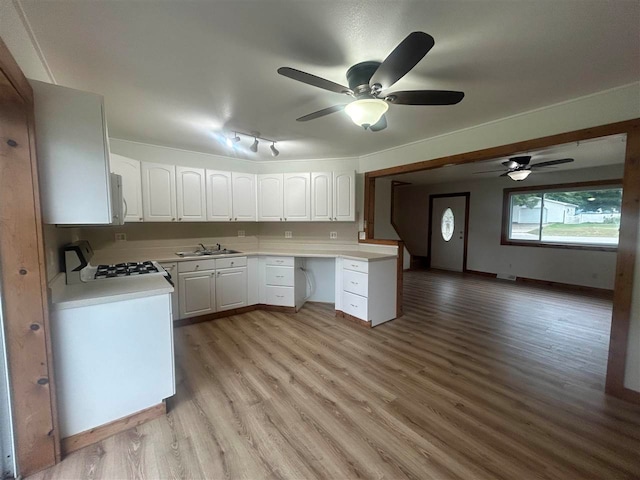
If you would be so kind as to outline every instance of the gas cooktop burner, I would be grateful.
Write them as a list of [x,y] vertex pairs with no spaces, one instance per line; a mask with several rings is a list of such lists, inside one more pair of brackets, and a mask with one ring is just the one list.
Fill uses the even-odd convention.
[[158,270],[152,261],[146,261],[144,262],[135,262],[121,263],[113,265],[99,265],[94,277],[95,279],[108,278],[131,276],[153,273],[157,273]]

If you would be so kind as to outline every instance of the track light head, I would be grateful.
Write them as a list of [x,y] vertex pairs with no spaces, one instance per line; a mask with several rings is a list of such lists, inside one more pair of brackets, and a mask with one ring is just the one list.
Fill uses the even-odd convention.
[[258,149],[258,145],[259,143],[258,139],[254,137],[254,141],[252,145],[250,146],[250,150],[255,153],[257,153]]
[[273,157],[277,157],[279,154],[280,153],[275,146],[275,142],[274,141],[270,147],[271,153]]

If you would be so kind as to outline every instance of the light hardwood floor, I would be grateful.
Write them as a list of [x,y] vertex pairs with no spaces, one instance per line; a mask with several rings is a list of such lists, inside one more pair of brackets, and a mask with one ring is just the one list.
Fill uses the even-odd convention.
[[640,408],[603,395],[611,301],[582,294],[461,275],[432,272],[410,272],[405,275],[405,317],[371,330],[334,318],[332,306],[311,303],[296,315],[258,311],[175,330],[179,393],[169,401],[169,415],[72,454],[59,465],[31,478],[162,478],[255,479],[266,478],[509,479],[595,479],[640,478]]

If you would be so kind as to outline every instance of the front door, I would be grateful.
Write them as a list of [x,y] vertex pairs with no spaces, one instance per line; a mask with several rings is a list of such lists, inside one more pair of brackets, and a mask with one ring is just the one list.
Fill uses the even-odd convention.
[[430,257],[430,266],[434,268],[462,272],[466,269],[466,231],[468,208],[469,194],[457,194],[444,196],[435,195],[431,197],[431,202],[430,216],[431,220]]

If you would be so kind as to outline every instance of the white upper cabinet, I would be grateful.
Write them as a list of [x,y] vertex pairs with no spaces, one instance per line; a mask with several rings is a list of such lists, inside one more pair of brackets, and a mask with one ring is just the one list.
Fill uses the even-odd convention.
[[176,221],[176,167],[172,165],[154,163],[146,162],[142,162],[143,216],[145,221],[165,222],[166,221]]
[[355,171],[347,172],[333,172],[333,221],[355,221]]
[[284,221],[311,221],[310,173],[283,174],[284,196]]
[[234,221],[256,221],[256,174],[237,173],[232,172],[232,216]]
[[283,174],[262,174],[257,176],[258,182],[258,221],[283,221],[284,217],[283,204]]
[[177,215],[178,221],[205,221],[207,216],[206,207],[206,190],[205,169],[176,166],[177,196]]
[[311,221],[331,221],[333,218],[333,176],[332,172],[319,172],[311,174]]
[[141,174],[141,162],[137,160],[132,159],[115,154],[111,154],[110,158],[111,162],[111,171],[122,177],[122,187],[124,207],[125,222],[139,222],[143,221],[143,212]]
[[232,177],[231,172],[218,171],[206,169],[206,187],[207,209],[207,220],[212,221],[228,221],[232,220]]
[[110,224],[114,222],[112,205],[109,154],[103,98],[98,95],[36,81],[30,81],[34,94],[35,124],[42,213],[44,224]]

